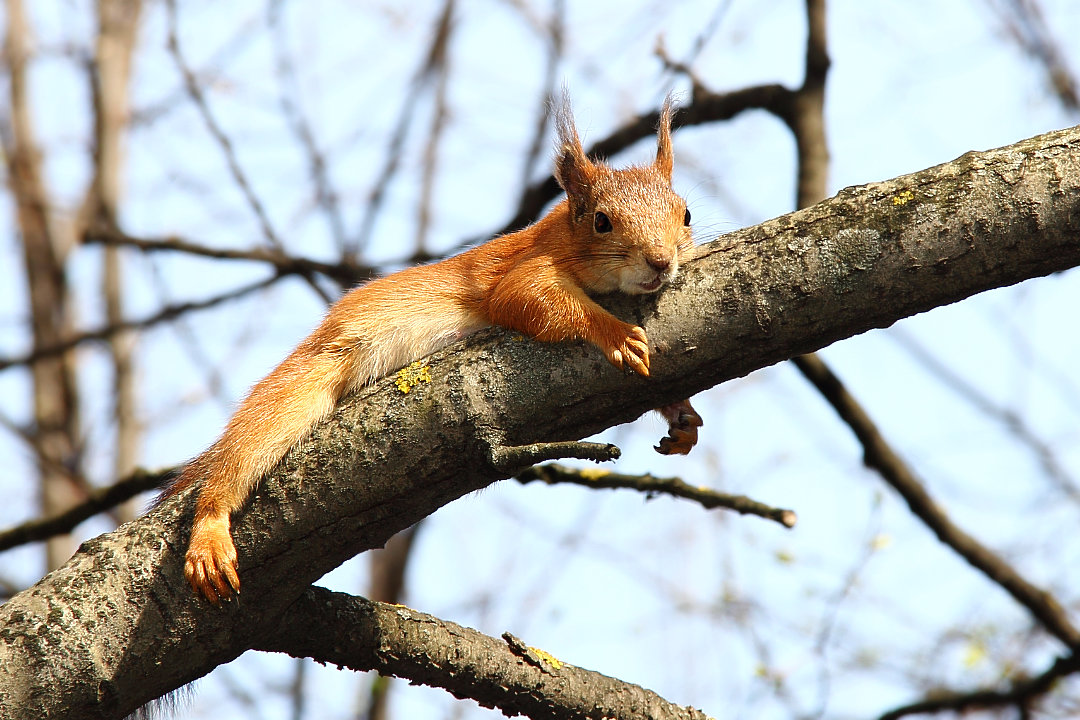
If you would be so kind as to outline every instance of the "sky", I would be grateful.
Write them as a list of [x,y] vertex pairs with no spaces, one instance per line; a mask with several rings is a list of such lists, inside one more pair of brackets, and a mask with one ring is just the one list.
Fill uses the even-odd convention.
[[[497,635],[506,630],[568,662],[631,681],[722,718],[871,717],[919,696],[921,682],[970,687],[998,680],[1009,661],[1044,668],[1056,647],[1027,635],[1028,617],[936,541],[862,462],[855,440],[792,367],[783,364],[714,388],[694,403],[706,418],[700,447],[687,459],[662,458],[650,450],[663,428],[655,417],[601,435],[624,448],[617,470],[671,475],[797,510],[797,529],[631,493],[499,484],[441,509],[422,528],[405,601],[412,607]],[[1030,578],[1075,600],[1080,586],[1059,569],[1078,556],[1076,503],[1063,501],[1034,454],[985,405],[1021,418],[1075,482],[1080,476],[1080,378],[1071,361],[1080,351],[1072,310],[1080,301],[1076,271],[985,294],[836,344],[822,353],[957,522],[1014,560]],[[329,160],[346,228],[357,229],[440,5],[348,2],[283,3],[279,28],[267,30],[265,4],[189,2],[179,8],[181,50],[207,86],[210,107],[273,224],[297,254],[332,260],[336,247],[326,219],[312,212],[308,170],[280,112],[274,47],[286,47],[298,63],[293,91]],[[882,180],[1079,122],[1048,94],[1043,70],[1011,42],[994,1],[854,3],[830,2],[827,125],[831,153],[830,190]],[[687,56],[705,27],[715,26],[692,65],[698,77],[717,92],[777,81],[793,87],[801,81],[805,23],[796,0],[588,3],[567,1],[566,59],[559,64],[586,145],[688,83],[663,71],[653,51],[659,41],[676,58]],[[461,1],[450,48],[447,129],[440,153],[428,247],[437,252],[491,232],[513,214],[543,87],[544,35],[536,29],[551,15],[551,2]],[[235,402],[315,325],[326,304],[302,281],[285,281],[269,291],[143,334],[139,352],[143,466],[179,464],[213,442]],[[132,236],[181,236],[212,247],[250,248],[266,241],[199,113],[183,94],[175,63],[166,51],[167,17],[157,4],[147,11],[133,88],[139,120],[129,139],[123,225]],[[688,198],[699,241],[788,212],[794,197],[794,145],[784,125],[761,111],[675,134],[675,187]],[[35,68],[35,103],[52,188],[71,204],[87,179],[85,89],[62,49],[93,31],[84,3],[33,3],[41,60]],[[130,254],[128,313],[143,318],[165,303],[205,298],[266,275],[257,265]],[[290,717],[278,695],[292,676],[291,660],[250,653],[201,682],[186,716]],[[429,94],[416,105],[394,182],[363,258],[389,262],[413,253],[423,148],[433,112]],[[0,243],[0,356],[27,350],[18,239],[9,229]],[[31,456],[18,440],[4,433],[0,453],[10,467],[0,525],[10,526],[34,514]],[[305,679],[320,700],[304,717],[349,717],[365,679],[313,666]],[[393,701],[397,717],[496,716],[437,690],[400,687]],[[68,266],[86,328],[100,325],[99,252],[79,249]],[[111,431],[105,399],[89,392],[85,410],[91,475],[109,480]],[[1042,3],[1051,28],[1079,76],[1080,5],[1061,0]],[[0,413],[18,423],[29,416],[26,372],[0,372]],[[37,548],[0,555],[0,574],[21,585],[41,573]],[[367,567],[360,557],[324,579],[334,589],[363,593]],[[100,351],[80,353],[85,386],[106,385],[109,374]],[[928,356],[983,399],[981,407],[927,365]],[[640,143],[612,161],[621,164],[650,158],[652,143]],[[84,538],[109,529],[101,520],[80,527]],[[0,227],[12,228],[10,204],[0,204]],[[545,158],[529,177],[549,172]]]

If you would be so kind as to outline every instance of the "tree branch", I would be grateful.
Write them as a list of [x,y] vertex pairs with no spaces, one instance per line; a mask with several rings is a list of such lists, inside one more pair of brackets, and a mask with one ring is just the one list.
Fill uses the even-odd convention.
[[567,719],[656,720],[665,719],[706,720],[707,716],[699,710],[675,705],[644,688],[571,665],[527,646],[510,636],[504,642],[478,632],[399,605],[389,605],[312,586],[285,613],[276,627],[255,649],[285,653],[360,670],[375,670],[383,674],[406,678],[412,682],[446,689],[457,697],[473,699],[485,707],[496,707],[509,717],[521,714],[533,718]]
[[1033,615],[1047,630],[1070,648],[1080,648],[1080,631],[1069,620],[1065,611],[1051,594],[1027,581],[1014,568],[952,522],[948,516],[935,502],[907,465],[892,449],[877,430],[872,420],[825,365],[815,357],[795,357],[796,366],[819,390],[855,434],[864,448],[864,463],[879,473],[905,500],[913,513],[925,523],[941,541],[1011,595]]
[[[273,267],[277,275],[300,275],[306,277],[314,273],[322,274],[345,286],[351,286],[371,277],[378,271],[374,267],[346,258],[330,263],[290,255],[276,248],[256,247],[245,249],[227,249],[210,247],[175,237],[155,239],[138,238],[130,236],[116,228],[93,226],[84,233],[83,242],[87,244],[99,244],[111,247],[132,247],[144,252],[177,252],[206,258],[247,261],[265,263]],[[429,255],[414,261],[419,262],[432,259]]]
[[[250,649],[319,577],[357,553],[379,545],[444,504],[505,476],[490,467],[487,437],[495,430],[505,446],[579,439],[729,379],[875,327],[987,290],[1080,265],[1080,127],[1045,135],[889,181],[850,189],[811,208],[724,236],[706,247],[671,287],[654,296],[603,299],[614,312],[646,327],[654,354],[649,379],[618,372],[593,348],[575,343],[539,344],[498,329],[480,332],[424,360],[430,378],[403,394],[390,376],[344,399],[335,412],[269,474],[247,506],[232,517],[244,592],[239,600],[214,609],[191,594],[181,568],[193,510],[191,492],[181,493],[145,517],[87,543],[66,565],[0,608],[0,716],[117,718]],[[161,670],[147,678],[148,663]],[[21,639],[34,638],[32,653]]]
[[213,307],[221,303],[237,299],[267,287],[280,279],[279,275],[273,275],[267,278],[239,287],[222,294],[202,300],[180,303],[164,307],[154,314],[142,319],[124,321],[80,333],[59,341],[54,344],[38,347],[23,355],[5,358],[0,357],[0,371],[19,365],[32,365],[43,359],[55,357],[86,343],[104,340],[118,333],[135,329],[145,329],[176,318],[192,311]]
[[1025,708],[1034,700],[1051,691],[1057,681],[1066,676],[1080,671],[1080,655],[1060,656],[1045,672],[1031,678],[1018,678],[1006,690],[983,689],[967,692],[953,692],[937,694],[920,701],[896,708],[882,715],[878,720],[896,720],[909,715],[945,712],[964,713],[971,710],[1010,706]]
[[99,513],[110,510],[143,492],[159,489],[175,469],[159,471],[136,470],[124,479],[109,486],[95,490],[81,503],[53,516],[36,519],[0,532],[0,552],[28,543],[38,541],[69,532],[85,520]]
[[788,528],[794,527],[797,521],[796,513],[791,510],[772,507],[741,495],[731,495],[700,486],[693,486],[678,478],[658,478],[651,475],[630,475],[612,472],[602,469],[577,469],[555,464],[545,464],[531,467],[515,475],[514,479],[523,484],[538,481],[551,485],[562,483],[574,484],[595,489],[631,489],[651,495],[664,494],[697,502],[706,509],[725,508],[743,514],[750,514],[777,522]]

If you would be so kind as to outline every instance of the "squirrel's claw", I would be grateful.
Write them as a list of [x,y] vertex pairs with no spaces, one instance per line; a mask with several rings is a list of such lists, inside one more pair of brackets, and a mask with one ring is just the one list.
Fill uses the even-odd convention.
[[240,582],[236,571],[237,553],[229,532],[228,518],[205,518],[193,527],[191,539],[185,560],[185,576],[195,592],[216,605],[234,593],[240,593]]
[[698,435],[697,428],[703,425],[703,420],[687,399],[657,409],[669,424],[669,434],[660,440],[659,445],[653,448],[660,454],[688,454],[697,443]]
[[619,339],[606,353],[609,360],[614,366],[620,369],[628,367],[636,373],[645,377],[649,376],[650,361],[648,341],[648,337],[642,328],[635,326],[628,326],[625,336]]

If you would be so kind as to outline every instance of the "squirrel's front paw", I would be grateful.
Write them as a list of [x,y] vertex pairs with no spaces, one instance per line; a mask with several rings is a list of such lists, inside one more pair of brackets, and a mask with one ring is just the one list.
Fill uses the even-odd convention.
[[222,518],[209,517],[197,520],[193,528],[190,542],[185,561],[185,575],[195,592],[215,604],[219,604],[222,599],[227,599],[233,592],[240,593],[240,584],[236,569],[237,563],[237,553],[230,535],[228,516]]
[[606,355],[612,364],[621,369],[627,365],[635,372],[645,377],[649,377],[649,354],[648,337],[642,327],[628,326],[625,336],[606,349]]

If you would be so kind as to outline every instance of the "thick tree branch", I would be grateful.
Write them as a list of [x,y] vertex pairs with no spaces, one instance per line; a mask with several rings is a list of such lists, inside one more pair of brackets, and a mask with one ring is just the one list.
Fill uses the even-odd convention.
[[577,667],[525,646],[511,636],[504,642],[478,632],[399,605],[389,605],[312,586],[285,613],[280,622],[255,649],[282,652],[360,670],[370,670],[445,689],[460,698],[471,698],[486,707],[496,707],[507,716],[524,715],[534,718],[568,719],[655,720],[666,719],[704,720],[708,717],[698,710],[675,705],[644,688]]
[[[244,593],[239,600],[215,609],[194,597],[183,578],[181,562],[192,512],[190,492],[178,495],[145,517],[88,543],[70,562],[0,608],[0,716],[115,718],[241,654],[272,629],[312,582],[356,553],[375,546],[449,502],[506,475],[490,468],[485,437],[497,436],[505,446],[575,440],[734,377],[972,294],[1080,265],[1080,128],[1049,134],[886,182],[851,189],[808,209],[724,236],[706,247],[675,284],[656,296],[603,300],[616,312],[645,326],[653,348],[652,377],[644,379],[616,371],[591,346],[527,342],[505,330],[485,330],[425,360],[430,378],[403,395],[390,377],[351,396],[268,476],[247,507],[233,516]],[[161,669],[151,678],[144,673],[148,664]]]

